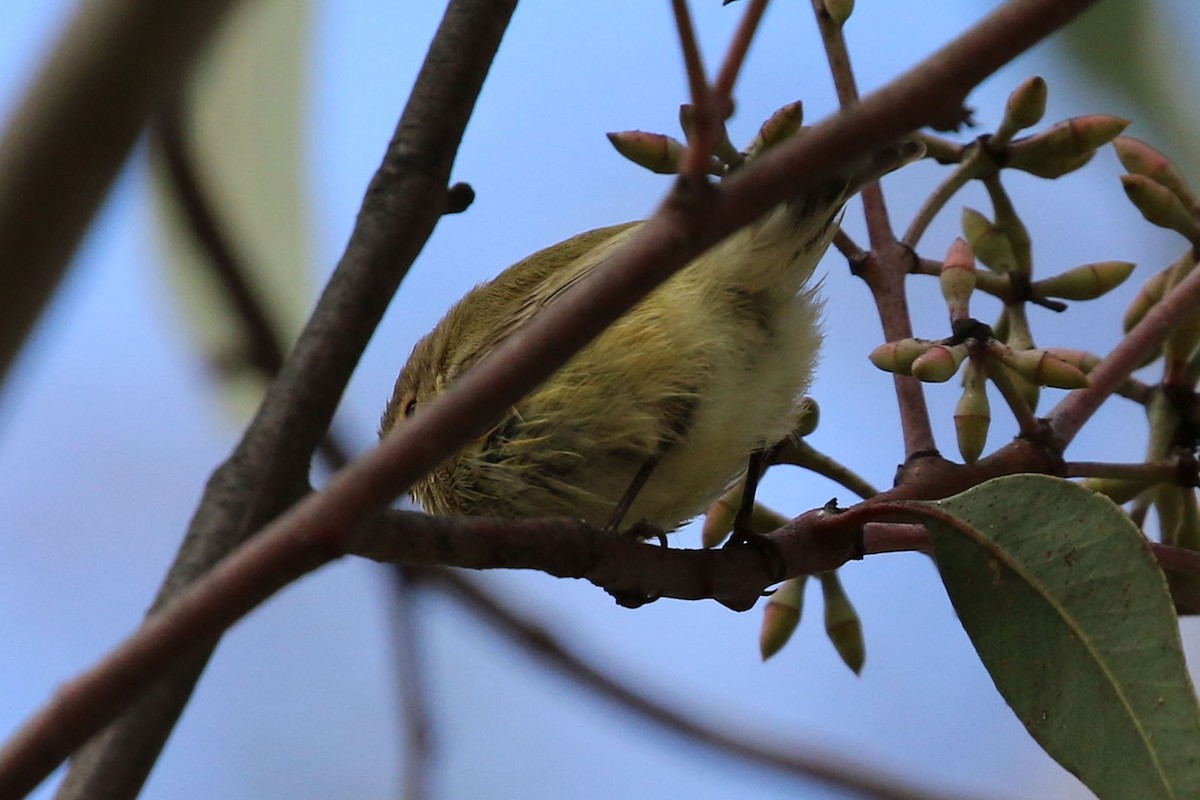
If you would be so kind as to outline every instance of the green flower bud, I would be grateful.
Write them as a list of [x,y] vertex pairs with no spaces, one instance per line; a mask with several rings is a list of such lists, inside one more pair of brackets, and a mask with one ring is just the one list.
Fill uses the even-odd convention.
[[759,503],[755,503],[752,509],[751,524],[753,530],[758,533],[769,533],[782,527],[790,522],[790,518]]
[[964,370],[963,381],[964,390],[958,402],[954,415],[958,446],[965,463],[974,465],[984,449],[990,422],[990,407],[986,391],[986,374],[972,359]]
[[1090,373],[1100,361],[1100,357],[1092,353],[1076,349],[1050,347],[1043,350],[1086,374]]
[[1118,505],[1128,502],[1136,497],[1152,485],[1152,482],[1142,482],[1124,479],[1106,478],[1087,478],[1081,483],[1084,487],[1094,492],[1104,495]]
[[799,100],[784,106],[772,114],[762,126],[747,148],[747,153],[751,156],[757,156],[791,137],[801,130],[803,121],[803,105]]
[[1027,79],[1015,89],[1008,99],[1005,112],[1006,120],[1010,120],[1015,130],[1022,130],[1033,126],[1040,122],[1045,113],[1047,98],[1047,84],[1041,77],[1035,76]]
[[706,513],[702,529],[702,547],[709,549],[719,546],[727,539],[732,530],[737,511],[740,506],[744,489],[744,480],[741,480],[710,506]]
[[1138,209],[1146,220],[1157,226],[1176,231],[1192,242],[1200,242],[1200,225],[1177,195],[1166,187],[1150,178],[1140,175],[1122,175],[1121,181],[1127,196]]
[[[732,168],[741,165],[746,158],[731,143],[728,136],[727,128],[722,123],[719,127],[719,137],[713,147],[713,152],[720,162]],[[680,104],[679,115],[679,122],[687,140],[692,141],[695,135],[696,122],[694,106],[690,103]]]
[[1161,270],[1153,276],[1144,284],[1130,304],[1125,313],[1123,320],[1123,330],[1128,332],[1137,325],[1148,311],[1161,300],[1171,281],[1171,276],[1173,264]]
[[765,607],[759,640],[761,657],[764,662],[784,647],[798,624],[802,612],[804,591],[808,576],[800,576],[784,582],[773,594]]
[[994,271],[1002,273],[1014,272],[1017,268],[1017,259],[1011,242],[1006,234],[981,213],[968,207],[963,207],[961,219],[962,231],[973,249],[976,258]]
[[915,360],[912,364],[911,373],[920,380],[927,382],[944,382],[950,379],[956,372],[968,353],[967,344],[957,344],[951,346],[936,344]]
[[860,620],[842,587],[836,572],[826,572],[819,575],[822,587],[825,609],[825,626],[827,635],[845,664],[856,674],[860,674],[865,660],[865,646]]
[[1128,126],[1130,121],[1107,115],[1096,114],[1068,119],[1041,133],[1015,141],[1009,146],[1007,166],[1049,179],[1060,177],[1084,165],[1094,154],[1096,149],[1114,139]]
[[824,8],[827,15],[833,22],[839,26],[844,25],[853,12],[854,4],[854,0],[824,0]]
[[882,344],[873,350],[869,358],[874,365],[881,370],[901,375],[910,375],[913,362],[936,344],[934,340],[925,340],[908,338]]
[[639,131],[608,132],[607,137],[619,153],[636,164],[659,174],[677,174],[680,168],[685,145],[672,137],[661,134]]
[[820,409],[816,400],[810,396],[805,395],[793,406],[792,413],[793,426],[791,435],[795,438],[799,439],[811,434],[818,427],[820,416]]
[[1135,266],[1134,263],[1121,261],[1105,261],[1081,265],[1050,278],[1035,282],[1032,287],[1038,295],[1081,301],[1095,299],[1123,283],[1131,274]]
[[990,342],[989,352],[1019,375],[1036,385],[1067,389],[1081,388],[1089,384],[1087,377],[1081,370],[1045,351],[1040,349],[1015,350],[997,342]]

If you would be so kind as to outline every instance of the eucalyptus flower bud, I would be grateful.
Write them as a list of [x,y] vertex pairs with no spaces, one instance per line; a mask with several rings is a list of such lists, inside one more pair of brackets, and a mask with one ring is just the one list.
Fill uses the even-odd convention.
[[833,22],[839,26],[843,25],[848,20],[852,13],[854,8],[854,0],[824,0],[824,8],[827,15]]
[[827,635],[845,664],[856,674],[860,674],[865,661],[865,646],[860,619],[845,593],[836,572],[826,572],[819,575],[822,587],[825,610],[825,626]]
[[990,407],[986,391],[986,373],[972,359],[963,371],[963,392],[956,406],[954,417],[959,450],[965,463],[972,464],[976,462],[985,447],[987,435],[990,424]]
[[1170,190],[1194,213],[1200,203],[1174,164],[1163,154],[1151,146],[1133,137],[1118,137],[1112,142],[1121,163],[1129,173],[1146,177]]
[[1142,175],[1122,175],[1121,181],[1126,194],[1146,220],[1157,226],[1176,231],[1192,242],[1200,242],[1200,224],[1178,196],[1168,188],[1152,179]]
[[988,351],[1004,364],[1012,369],[1018,374],[1036,385],[1067,389],[1081,388],[1089,384],[1087,377],[1082,371],[1063,360],[1041,349],[1016,350],[997,342],[990,342]]
[[969,302],[976,285],[976,274],[973,251],[967,241],[961,238],[956,238],[949,248],[941,269],[939,279],[941,291],[949,309],[952,320],[966,319],[969,315]]
[[636,164],[659,174],[678,174],[685,148],[684,144],[670,136],[642,131],[609,132],[606,136],[620,154]]
[[803,105],[799,100],[784,106],[772,114],[761,127],[757,134],[747,148],[747,153],[751,156],[757,156],[788,139],[801,130],[803,121]]
[[944,382],[950,379],[956,372],[968,353],[968,347],[964,344],[948,345],[936,344],[914,361],[911,369],[912,375],[925,382]]
[[1128,125],[1130,121],[1108,115],[1094,114],[1066,120],[1041,133],[1015,141],[1009,146],[1007,166],[1049,179],[1060,177],[1084,165],[1094,154],[1097,149],[1117,137]]
[[938,343],[933,340],[926,340],[909,338],[883,343],[874,349],[869,356],[872,363],[881,370],[901,375],[910,375],[913,362]]
[[1040,295],[1079,301],[1096,299],[1123,283],[1132,273],[1135,266],[1132,262],[1116,261],[1106,261],[1080,265],[1050,278],[1035,282],[1032,288]]
[[1002,230],[981,213],[968,207],[964,207],[961,216],[961,224],[964,235],[973,249],[974,255],[981,262],[996,272],[1003,273],[1015,272],[1018,267],[1017,259],[1010,239]]
[[761,659],[765,661],[784,647],[797,627],[802,612],[805,587],[809,576],[800,576],[784,582],[772,595],[764,610],[759,642]]

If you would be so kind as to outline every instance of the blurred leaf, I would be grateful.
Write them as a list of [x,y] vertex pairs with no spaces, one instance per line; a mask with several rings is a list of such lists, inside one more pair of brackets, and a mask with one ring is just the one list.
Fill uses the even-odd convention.
[[1128,104],[1141,138],[1146,138],[1146,126],[1157,129],[1159,141],[1170,144],[1170,155],[1180,160],[1186,174],[1193,174],[1200,164],[1188,157],[1199,144],[1192,119],[1181,116],[1181,110],[1195,106],[1194,60],[1191,45],[1169,21],[1170,13],[1158,4],[1109,0],[1097,4],[1050,41],[1092,78],[1120,96]]
[[926,519],[942,576],[958,615],[1001,694],[1044,749],[1103,798],[1200,798],[1200,710],[1184,661],[1178,627],[1164,578],[1138,529],[1112,502],[1072,483],[1045,476],[1021,475],[997,479],[933,505],[966,523],[966,531],[942,521]]
[[[212,199],[222,232],[229,238],[254,293],[288,348],[300,329],[312,303],[308,211],[302,164],[310,3],[268,0],[242,6],[227,24],[188,87],[184,113],[192,128],[188,131],[203,186]],[[182,309],[193,336],[221,379],[224,398],[236,414],[247,415],[255,408],[267,383],[245,359],[247,344],[243,321],[233,312],[226,293],[188,231],[163,176],[161,160],[155,159],[155,198],[176,307]]]

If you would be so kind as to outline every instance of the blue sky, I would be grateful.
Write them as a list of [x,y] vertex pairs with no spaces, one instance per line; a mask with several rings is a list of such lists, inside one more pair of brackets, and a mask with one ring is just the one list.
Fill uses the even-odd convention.
[[[144,148],[140,145],[80,250],[73,270],[0,397],[0,535],[6,546],[0,565],[0,723],[9,731],[66,679],[96,659],[136,625],[172,557],[207,476],[236,442],[237,422],[222,408],[177,307],[179,292],[164,275]],[[764,666],[756,654],[759,611],[736,615],[712,603],[659,602],[631,613],[588,585],[535,575],[491,574],[483,577],[601,662],[710,719],[835,751],[928,784],[990,797],[1087,797],[1077,782],[1042,755],[998,697],[955,618],[932,565],[920,555],[876,557],[841,571],[865,625],[868,659],[859,679],[839,664],[821,629],[819,595],[811,593],[804,621],[789,648]],[[634,128],[672,132],[685,85],[666,3],[568,4],[531,0],[520,7],[466,136],[454,173],[479,193],[469,213],[443,220],[363,359],[345,400],[343,421],[358,445],[367,446],[396,372],[414,342],[462,292],[518,258],[578,231],[648,214],[668,185],[613,155],[604,131]],[[375,566],[348,559],[284,591],[226,636],[148,786],[145,797],[376,797],[394,795],[399,781],[397,719],[385,576]],[[441,797],[673,797],[706,798],[837,797],[696,749],[598,702],[512,648],[443,597],[424,597],[420,605],[438,746],[435,782]],[[436,4],[364,2],[316,2],[305,72],[309,93],[299,161],[308,209],[303,220],[314,286],[335,262],[437,20]],[[831,257],[823,265],[828,346],[814,392],[822,407],[822,425],[811,441],[885,486],[901,456],[889,380],[862,358],[881,338],[864,289]],[[1058,183],[1016,178],[1011,187],[1033,230],[1042,273],[1113,257],[1139,262],[1141,277],[1178,254],[1172,237],[1144,227],[1120,194],[1115,157],[1103,152],[1087,170]],[[805,3],[775,3],[747,63],[731,132],[745,142],[770,111],[801,96],[813,120],[833,109],[832,91]],[[869,90],[910,65],[991,6],[983,2],[949,4],[913,24],[910,5],[861,1],[848,35],[862,85]],[[1119,98],[1091,86],[1044,45],[987,83],[972,99],[982,125],[995,124],[1009,90],[1030,74],[1042,74],[1050,83],[1049,120],[1096,111],[1127,113]],[[0,123],[7,115],[72,3],[9,1],[0,12]],[[1128,291],[1060,317],[1034,317],[1040,341],[1104,351],[1115,342]],[[1101,414],[1093,438],[1080,442],[1073,457],[1138,457],[1143,427],[1137,409],[1119,405]],[[820,479],[781,471],[767,479],[765,501],[782,511],[801,512],[845,492]],[[938,174],[923,166],[888,182],[893,215],[902,227]],[[696,3],[702,46],[712,66],[736,21],[736,9]],[[943,336],[944,306],[932,281],[912,286],[918,334]],[[930,390],[941,446],[953,453],[953,386]],[[927,239],[942,248],[956,232],[955,213],[936,222]],[[986,210],[984,193],[970,190],[963,201]],[[1184,4],[1175,3],[1179,25],[1195,25]],[[992,447],[1013,433],[998,420]],[[1195,627],[1185,620],[1184,633],[1194,651]],[[861,232],[854,204],[846,228]]]

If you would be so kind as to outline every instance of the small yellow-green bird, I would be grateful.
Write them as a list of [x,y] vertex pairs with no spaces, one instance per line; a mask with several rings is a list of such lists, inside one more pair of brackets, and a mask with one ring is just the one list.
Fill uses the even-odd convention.
[[[414,486],[413,498],[430,514],[514,517],[568,516],[615,529],[624,521],[670,531],[701,513],[746,471],[750,455],[784,439],[793,427],[793,407],[810,383],[820,346],[820,299],[807,282],[832,239],[843,203],[865,184],[921,155],[921,145],[904,141],[815,184],[701,255],[630,310],[528,397],[511,408],[501,422]],[[414,414],[542,308],[549,305],[618,250],[641,226],[635,222],[588,231],[535,253],[467,293],[416,346],[398,378],[381,424],[384,433]]]

